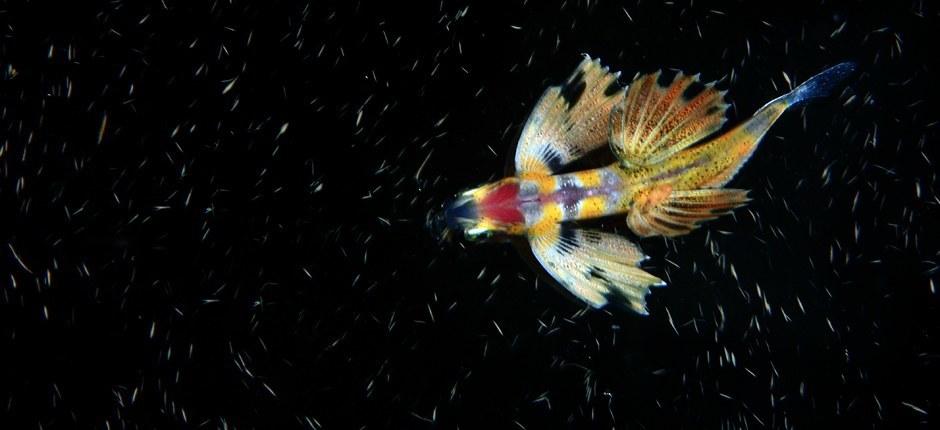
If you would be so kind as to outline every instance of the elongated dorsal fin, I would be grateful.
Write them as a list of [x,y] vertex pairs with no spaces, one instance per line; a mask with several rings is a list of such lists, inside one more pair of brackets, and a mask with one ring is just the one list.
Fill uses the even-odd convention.
[[574,295],[595,308],[604,307],[611,295],[619,295],[628,302],[631,309],[640,314],[647,315],[646,298],[650,287],[666,285],[662,280],[646,272],[637,266],[646,259],[638,247],[628,240],[618,235],[597,231],[558,226],[558,228],[529,236],[530,245],[537,260],[554,279]]
[[594,149],[601,147],[607,142],[611,109],[623,98],[624,90],[616,81],[619,74],[610,72],[595,59],[586,56],[563,86],[549,87],[543,94],[527,120],[517,145],[514,161],[516,174],[554,174],[563,166],[579,158]]
[[666,81],[660,72],[641,76],[630,85],[623,103],[614,108],[611,113],[610,143],[614,153],[626,167],[646,166],[658,163],[720,129],[725,121],[725,112],[728,106],[723,100],[725,92],[716,90],[713,82],[704,85],[698,82],[698,76],[689,76],[680,72],[670,81]]

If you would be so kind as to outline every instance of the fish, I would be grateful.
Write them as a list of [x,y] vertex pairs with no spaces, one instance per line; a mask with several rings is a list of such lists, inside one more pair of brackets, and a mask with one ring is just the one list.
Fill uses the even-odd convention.
[[[637,238],[681,236],[750,202],[748,190],[724,187],[751,157],[772,125],[787,111],[816,99],[828,98],[856,69],[855,63],[845,62],[824,70],[787,93],[768,102],[745,121],[726,129],[727,91],[716,89],[716,82],[701,83],[698,75],[659,72],[641,75],[624,87],[618,83],[620,72],[612,72],[598,60],[587,55],[562,85],[548,87],[535,105],[523,128],[513,157],[513,175],[459,193],[443,207],[441,217],[446,229],[474,242],[510,237],[524,239],[539,265],[575,297],[594,308],[602,308],[615,298],[639,315],[648,315],[647,298],[651,287],[663,287],[667,283],[640,267],[648,258],[636,243],[619,234],[579,226],[578,221],[621,216]],[[566,166],[607,145],[617,160],[610,165],[566,173]]]

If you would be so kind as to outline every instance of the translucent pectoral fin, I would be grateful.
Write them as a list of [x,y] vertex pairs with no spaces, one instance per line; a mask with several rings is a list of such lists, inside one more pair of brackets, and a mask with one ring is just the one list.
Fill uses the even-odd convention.
[[631,309],[640,314],[647,315],[646,298],[650,287],[666,285],[662,280],[637,267],[646,258],[637,246],[621,236],[590,230],[559,227],[558,229],[529,237],[531,248],[537,260],[555,280],[577,297],[596,308],[605,307],[611,295],[618,295],[628,302]]

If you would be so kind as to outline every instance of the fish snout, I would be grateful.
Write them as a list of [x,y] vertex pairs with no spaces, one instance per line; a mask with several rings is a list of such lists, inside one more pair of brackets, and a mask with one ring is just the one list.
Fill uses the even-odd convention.
[[430,233],[432,235],[440,240],[449,241],[459,237],[463,237],[466,229],[472,226],[476,223],[477,211],[476,205],[471,196],[461,194],[456,196],[454,199],[442,205],[436,210],[430,211],[426,219],[425,226]]
[[474,224],[478,217],[478,213],[476,203],[471,197],[464,195],[460,195],[451,202],[445,206],[443,213],[443,218],[447,228],[456,231],[462,231],[467,225]]

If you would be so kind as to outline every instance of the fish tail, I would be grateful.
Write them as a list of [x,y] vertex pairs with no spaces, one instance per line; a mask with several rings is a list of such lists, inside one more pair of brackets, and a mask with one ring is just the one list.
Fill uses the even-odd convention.
[[704,146],[701,150],[712,152],[719,166],[713,176],[702,181],[698,185],[703,188],[721,187],[732,179],[753,153],[766,133],[781,116],[785,112],[791,108],[815,100],[830,96],[856,69],[856,64],[849,62],[845,62],[825,70],[809,79],[791,91],[771,101],[759,109],[750,119],[725,133]]
[[[856,64],[851,62],[844,62],[827,69],[813,76],[789,92],[767,103],[754,114],[747,124],[751,132],[765,131],[788,109],[804,105],[812,101],[829,97],[856,69]],[[761,137],[764,133],[758,133]]]
[[799,106],[815,99],[825,98],[830,96],[848,77],[854,73],[857,68],[856,64],[852,62],[844,62],[829,68],[815,75],[781,98],[786,104],[789,107]]

